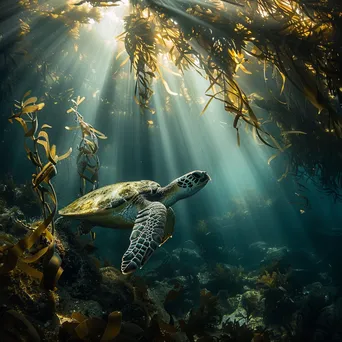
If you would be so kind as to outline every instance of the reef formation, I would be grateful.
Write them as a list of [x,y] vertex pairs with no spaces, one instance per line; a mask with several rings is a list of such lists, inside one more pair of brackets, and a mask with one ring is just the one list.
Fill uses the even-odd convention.
[[[198,222],[196,241],[186,241],[178,249],[168,252],[162,248],[156,256],[154,266],[143,270],[141,276],[133,275],[125,276],[109,262],[94,256],[91,239],[86,244],[68,222],[57,221],[55,237],[56,251],[60,256],[63,272],[55,290],[46,290],[35,277],[18,267],[0,275],[0,333],[9,341],[203,341],[336,341],[342,338],[340,322],[342,315],[342,301],[338,286],[334,286],[331,274],[322,272],[323,266],[318,265],[315,257],[304,251],[300,253],[285,246],[271,246],[265,242],[257,241],[246,247],[232,249],[214,236],[218,218]],[[12,187],[3,188],[0,194],[1,198],[0,215],[1,239],[14,244],[26,235],[31,218],[18,207],[11,205],[12,196],[23,196],[22,185],[17,186],[11,181]],[[220,251],[208,259],[206,247],[209,239],[210,247]],[[36,243],[33,249],[48,243],[43,235]],[[36,210],[37,203],[31,202],[28,212]],[[43,268],[43,260],[35,264],[38,270]],[[219,222],[232,220],[228,215]]]

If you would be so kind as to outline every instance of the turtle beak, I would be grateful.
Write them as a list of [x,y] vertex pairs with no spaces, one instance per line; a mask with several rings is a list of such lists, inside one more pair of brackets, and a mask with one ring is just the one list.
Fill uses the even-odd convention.
[[206,182],[206,183],[211,180],[211,179],[208,173],[204,171],[203,172],[202,170],[201,175],[200,181],[201,183]]

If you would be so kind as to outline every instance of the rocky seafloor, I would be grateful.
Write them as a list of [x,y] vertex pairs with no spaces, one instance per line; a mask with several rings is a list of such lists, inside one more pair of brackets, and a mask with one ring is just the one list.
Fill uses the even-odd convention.
[[[215,246],[217,254],[208,259],[208,251],[205,245],[219,243],[207,231],[199,229],[196,242],[186,241],[178,248],[170,252],[164,251],[156,256],[159,262],[157,266],[146,270],[140,275],[123,276],[116,268],[93,257],[91,249],[82,244],[67,222],[61,221],[57,226],[56,240],[64,271],[57,285],[57,291],[47,291],[41,288],[40,283],[18,267],[9,272],[0,274],[0,341],[191,341],[239,341],[243,342],[280,341],[342,341],[342,299],[340,287],[334,285],[334,276],[321,265],[315,256],[304,250],[298,251],[291,250],[285,246],[271,246],[261,241],[250,244],[247,251],[241,251],[220,245]],[[7,180],[0,189],[0,238],[5,236],[17,241],[28,232],[22,222],[30,220],[30,216],[39,215],[39,208],[27,186],[18,186]],[[0,254],[0,265],[5,253]]]

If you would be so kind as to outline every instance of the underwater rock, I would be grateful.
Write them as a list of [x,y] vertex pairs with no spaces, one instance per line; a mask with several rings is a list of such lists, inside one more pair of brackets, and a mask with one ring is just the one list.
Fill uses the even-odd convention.
[[[153,286],[150,286],[148,290],[150,299],[158,306],[162,305],[162,314],[164,323],[170,320],[169,313],[179,317],[184,317],[190,309],[199,303],[198,293],[200,292],[200,287],[196,276],[189,275],[188,277],[182,276],[175,277],[164,281],[157,281],[153,283]],[[164,309],[167,311],[166,315],[164,315]]]
[[27,233],[27,229],[22,225],[17,222],[17,220],[22,220],[24,219],[24,215],[21,210],[17,207],[16,206],[12,207],[7,207],[5,203],[2,203],[2,205],[0,205],[0,230],[7,233],[11,234],[17,237],[19,237]]
[[72,313],[77,312],[89,317],[103,317],[103,311],[101,305],[97,301],[91,300],[85,300],[74,298],[65,290],[61,289],[59,292],[60,300],[60,304],[58,310],[60,313],[66,316],[71,316]]
[[262,241],[258,241],[253,243],[248,246],[248,251],[247,255],[250,262],[257,261],[264,259],[267,251],[268,246],[266,242]]
[[266,253],[266,254],[261,262],[265,264],[273,262],[276,260],[282,260],[286,257],[287,257],[290,251],[286,246],[282,246],[284,247],[271,247],[267,248]]
[[[0,341],[13,341],[13,333],[16,337],[15,341],[36,341],[32,337],[38,335],[44,337],[44,341],[57,341],[57,337],[59,325],[59,321],[55,313],[55,308],[58,303],[59,298],[57,294],[50,292],[43,291],[36,280],[33,279],[18,269],[14,269],[12,272],[0,275]],[[8,338],[4,337],[10,334]]]
[[292,269],[289,275],[288,280],[291,284],[291,288],[294,289],[300,289],[309,284],[319,280],[322,279],[318,273],[313,270],[301,269]]
[[297,307],[295,302],[293,300],[283,288],[280,287],[276,288],[270,288],[264,291],[265,301],[265,309],[263,314],[264,318],[265,324],[285,325],[290,323],[293,315]]
[[303,292],[305,294],[308,296],[307,299],[310,303],[310,306],[314,309],[320,309],[328,304],[329,298],[330,300],[329,295],[331,289],[332,288],[323,286],[320,282],[315,282],[304,287]]
[[99,290],[95,297],[102,306],[104,310],[109,313],[115,310],[122,310],[125,306],[134,302],[134,290],[133,286],[129,284],[119,270],[113,267],[109,266],[100,269],[101,279]]
[[241,299],[242,295],[240,294],[237,295],[232,297],[227,298],[228,315],[234,312],[238,307],[241,301]]
[[120,333],[115,339],[116,342],[132,342],[139,341],[142,337],[144,333],[144,330],[137,325],[133,323],[127,322],[122,322]]
[[324,308],[318,317],[315,323],[315,331],[313,337],[313,342],[337,341],[342,341],[342,328],[341,324],[342,318],[342,313],[339,309],[339,303],[341,300],[335,304],[330,305]]
[[296,340],[305,341],[323,342],[324,341],[342,341],[342,328],[341,324],[342,316],[342,300],[341,298],[332,304],[324,306],[326,299],[324,295],[324,288],[318,283],[312,285],[312,291],[305,299],[296,315],[296,325],[295,334]]
[[156,270],[157,272],[157,279],[164,278],[168,278],[173,277],[179,274],[181,271],[184,272],[184,268],[180,270],[180,260],[179,256],[171,254],[167,259],[166,259],[164,263],[160,265],[160,267]]
[[0,303],[11,309],[23,311],[27,314],[40,320],[45,322],[53,318],[54,312],[53,313],[54,306],[48,293],[41,290],[38,282],[16,268],[10,273],[0,275]]
[[223,327],[228,323],[232,323],[237,322],[240,326],[245,325],[252,330],[258,329],[262,329],[266,326],[263,319],[264,303],[263,298],[259,292],[254,290],[252,290],[244,293],[244,294],[229,298],[228,303],[231,303],[231,308],[235,310],[229,314],[223,315],[222,320],[220,326]]
[[172,257],[165,248],[161,247],[156,250],[153,255],[153,258],[150,258],[149,262],[138,272],[145,277],[146,276],[150,277],[152,278],[155,272],[159,273],[159,269],[161,272],[164,265],[165,267],[165,264],[168,264],[170,258]]
[[164,303],[168,293],[173,289],[173,286],[163,282],[156,282],[153,287],[154,288],[148,288],[148,295],[150,299],[155,305],[158,317],[164,322],[169,322],[170,318],[170,317],[169,313],[165,310],[164,305]]
[[182,245],[182,248],[195,251],[199,254],[200,252],[200,250],[198,246],[194,241],[190,240],[186,240]]
[[12,176],[8,175],[1,181],[0,192],[0,197],[6,202],[8,206],[15,206],[19,207],[22,212],[28,217],[37,216],[41,215],[41,208],[38,200],[30,184],[23,184],[17,185],[14,181]]
[[173,250],[172,254],[179,257],[179,260],[180,274],[183,274],[182,270],[185,269],[187,273],[190,267],[192,269],[194,273],[196,269],[200,269],[204,262],[202,258],[196,250],[194,250],[186,248],[178,248],[174,250]]
[[222,318],[222,325],[226,324],[228,322],[241,322],[241,324],[245,324],[246,322],[246,311],[243,307],[239,305],[237,308],[233,313],[225,315]]
[[[138,326],[142,329],[147,329],[149,322],[149,313],[144,303],[140,301],[136,301],[132,303],[125,305],[121,311],[122,313],[122,318],[124,321],[132,323]],[[149,306],[149,310],[151,308],[150,304]]]
[[[205,287],[213,293],[217,293],[221,290],[228,290],[232,294],[241,293],[243,288],[244,282],[245,277],[243,272],[243,268],[221,263],[217,263],[210,271],[209,277],[207,274],[208,280],[205,284]],[[202,278],[202,284],[204,285],[203,281],[206,278]]]
[[96,295],[98,291],[101,277],[98,269],[93,261],[82,247],[76,235],[71,230],[69,223],[64,220],[60,220],[56,226],[56,244],[59,255],[60,254],[62,261],[62,267],[64,271],[59,281],[59,284],[72,294],[72,297],[86,300],[93,299],[92,296]]
[[262,295],[258,291],[254,290],[251,290],[244,293],[241,298],[241,304],[245,309],[247,313],[251,314],[255,313],[256,314],[262,314],[264,309],[264,304]]
[[201,288],[206,288],[211,279],[211,275],[209,271],[204,271],[206,272],[199,272],[197,276]]

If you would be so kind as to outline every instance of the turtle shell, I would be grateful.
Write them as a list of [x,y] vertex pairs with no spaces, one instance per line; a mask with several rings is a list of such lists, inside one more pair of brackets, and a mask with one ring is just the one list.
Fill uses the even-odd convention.
[[91,215],[101,214],[110,209],[118,208],[125,203],[129,202],[138,195],[153,194],[160,186],[158,183],[146,180],[141,181],[117,183],[112,185],[105,186],[86,194],[59,211],[59,215],[66,216],[83,217]]

